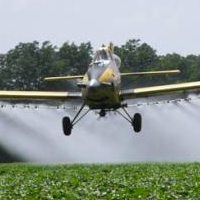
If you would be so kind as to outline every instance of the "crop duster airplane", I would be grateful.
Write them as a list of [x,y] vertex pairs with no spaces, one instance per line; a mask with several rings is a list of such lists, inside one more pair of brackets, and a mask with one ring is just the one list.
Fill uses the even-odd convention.
[[[144,97],[166,93],[196,89],[200,89],[200,82],[192,82],[175,84],[155,86],[138,88],[134,88],[126,90],[121,90],[121,77],[141,75],[175,74],[180,72],[179,70],[157,71],[140,72],[124,73],[120,73],[119,69],[121,64],[121,59],[113,52],[113,48],[111,45],[107,47],[103,46],[97,50],[91,63],[85,75],[54,77],[48,77],[43,79],[46,81],[58,81],[78,79],[77,85],[81,90],[81,92],[61,92],[55,91],[51,92],[45,91],[0,91],[0,99],[48,99],[59,100],[78,99],[82,99],[82,104],[79,110],[72,120],[67,116],[64,117],[62,121],[63,127],[63,131],[65,135],[70,135],[73,127],[79,121],[91,110],[99,110],[99,116],[104,117],[108,111],[116,111],[132,125],[135,132],[140,132],[142,127],[142,118],[140,113],[136,113],[133,117],[126,111],[127,104],[123,101],[130,99]],[[85,106],[90,107],[81,116],[81,113]],[[124,114],[118,110],[124,110]]]

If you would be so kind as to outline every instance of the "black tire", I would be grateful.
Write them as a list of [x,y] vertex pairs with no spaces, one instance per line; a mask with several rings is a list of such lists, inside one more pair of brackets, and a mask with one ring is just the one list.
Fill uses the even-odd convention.
[[63,129],[63,131],[64,135],[68,136],[72,134],[71,133],[73,126],[71,122],[69,117],[64,117],[62,121]]
[[136,113],[133,118],[132,123],[133,128],[136,133],[137,131],[137,133],[141,131],[142,125],[142,119],[141,114],[137,113]]

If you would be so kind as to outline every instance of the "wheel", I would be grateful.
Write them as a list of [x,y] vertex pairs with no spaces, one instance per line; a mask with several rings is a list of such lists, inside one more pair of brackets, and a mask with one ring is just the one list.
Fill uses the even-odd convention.
[[68,136],[72,134],[71,133],[73,126],[71,122],[69,117],[64,117],[62,121],[63,129],[63,131],[64,135]]
[[137,113],[136,113],[133,118],[132,123],[133,128],[135,132],[140,132],[142,127],[142,119],[141,114]]
[[105,110],[102,109],[99,113],[100,117],[105,117],[106,113]]

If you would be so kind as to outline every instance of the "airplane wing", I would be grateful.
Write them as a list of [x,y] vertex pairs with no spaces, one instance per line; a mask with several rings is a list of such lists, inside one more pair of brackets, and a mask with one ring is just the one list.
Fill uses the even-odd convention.
[[81,99],[82,95],[80,92],[65,92],[43,91],[0,91],[0,99],[26,99],[30,100],[35,99],[41,99],[52,100],[50,99],[59,100],[76,99]]
[[85,76],[83,75],[77,75],[73,76],[67,76],[53,77],[48,77],[44,78],[44,81],[57,81],[70,80],[77,79],[81,79]]
[[172,74],[176,74],[180,73],[180,70],[167,70],[163,71],[154,71],[140,72],[123,73],[121,73],[122,78],[124,76],[142,75],[163,75]]
[[198,81],[196,82],[181,83],[175,84],[163,85],[157,86],[145,87],[132,89],[124,90],[121,91],[120,96],[121,99],[128,99],[140,97],[144,97],[158,95],[172,92],[179,91],[184,91],[189,90],[200,89],[200,81]]

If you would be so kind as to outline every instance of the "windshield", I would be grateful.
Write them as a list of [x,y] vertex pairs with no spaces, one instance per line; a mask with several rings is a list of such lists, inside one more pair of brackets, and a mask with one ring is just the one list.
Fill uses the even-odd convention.
[[97,61],[104,60],[108,60],[108,56],[105,50],[100,50],[98,51],[97,51],[94,57],[94,62]]

